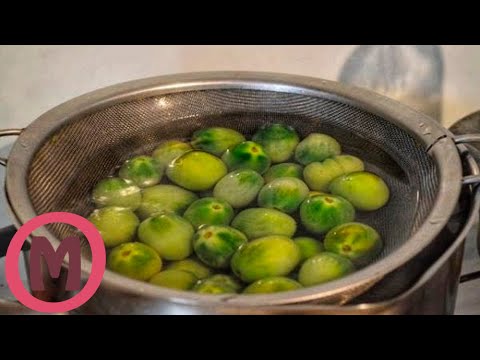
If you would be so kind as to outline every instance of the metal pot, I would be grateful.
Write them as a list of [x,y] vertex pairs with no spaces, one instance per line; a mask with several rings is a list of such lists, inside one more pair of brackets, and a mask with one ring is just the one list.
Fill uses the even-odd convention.
[[[168,132],[168,137],[182,136],[200,126],[227,123],[248,132],[263,121],[284,121],[292,124],[305,134],[319,129],[331,132],[343,143],[350,145],[349,152],[366,151],[369,164],[387,178],[390,186],[416,202],[416,211],[412,213],[410,204],[399,197],[391,201],[379,219],[378,227],[389,241],[384,252],[375,263],[347,277],[322,285],[282,294],[213,297],[160,288],[123,277],[107,271],[102,286],[84,309],[112,313],[217,313],[229,310],[247,312],[267,307],[272,311],[290,311],[292,304],[305,303],[323,303],[315,307],[319,312],[381,312],[388,308],[395,312],[415,312],[414,299],[425,291],[443,272],[457,283],[459,271],[446,271],[449,262],[458,260],[460,248],[476,214],[472,211],[455,241],[451,234],[449,241],[442,240],[442,233],[461,206],[461,193],[472,190],[467,186],[480,181],[475,163],[463,167],[467,176],[462,177],[462,160],[456,144],[477,138],[457,138],[430,118],[396,102],[369,91],[318,79],[279,74],[226,72],[222,73],[185,74],[140,80],[99,90],[68,102],[46,113],[22,131],[12,150],[7,165],[6,192],[13,223],[17,226],[40,213],[51,211],[70,211],[85,215],[91,209],[85,199],[93,184],[127,156],[132,147],[139,152],[150,150],[163,136],[161,131]],[[365,296],[391,277],[400,284],[396,291],[389,292],[391,304],[339,306]],[[448,249],[432,266],[427,280],[421,277],[416,259],[438,251]],[[38,235],[49,237],[55,248],[68,231],[64,226],[38,228]],[[87,251],[81,268],[86,276],[91,269]],[[402,220],[394,225],[388,223],[388,210]],[[442,292],[446,302],[452,292],[450,288]],[[95,163],[90,171],[85,165],[94,157]],[[66,172],[65,179],[58,179],[59,170]],[[403,304],[403,296],[409,297],[409,306]],[[468,205],[468,210],[475,209],[477,203]],[[450,312],[451,306],[444,306],[442,311]],[[108,156],[101,152],[109,149]],[[75,166],[83,170],[75,172]],[[53,192],[65,191],[59,195]]]

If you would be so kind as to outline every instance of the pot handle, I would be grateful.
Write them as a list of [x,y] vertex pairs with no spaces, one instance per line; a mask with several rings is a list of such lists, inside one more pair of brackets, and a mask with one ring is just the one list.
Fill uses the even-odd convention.
[[[3,129],[5,130],[0,130],[0,139],[1,137],[12,136],[19,136],[23,130],[24,129]],[[0,165],[4,166],[4,168],[7,164],[7,160],[9,159],[2,157],[0,157]]]
[[[4,257],[6,255],[8,247],[9,244],[15,234],[17,230],[14,225],[11,225],[0,229],[0,258]],[[25,247],[27,243],[25,241],[24,246]],[[23,249],[21,250],[25,250],[27,249]]]
[[[28,308],[19,302],[10,299],[0,298],[0,315],[46,315],[45,313],[41,313]],[[6,254],[10,243],[17,231],[16,227],[12,225],[5,227],[0,229],[0,258],[4,257]],[[22,247],[22,251],[27,251],[31,248],[28,242],[24,242]],[[52,313],[52,315],[68,315],[68,313]]]
[[[18,314],[37,314],[37,313],[29,309],[18,302],[0,298],[0,314],[9,314],[13,315]],[[5,256],[10,242],[15,234],[17,230],[13,225],[11,225],[0,229],[0,258]],[[22,250],[28,250],[28,243],[25,242],[23,246]]]

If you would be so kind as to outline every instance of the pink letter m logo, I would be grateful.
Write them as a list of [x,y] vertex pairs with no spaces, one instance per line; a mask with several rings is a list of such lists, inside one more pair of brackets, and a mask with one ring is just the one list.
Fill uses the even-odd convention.
[[35,291],[41,291],[45,290],[42,274],[42,267],[41,258],[44,258],[48,268],[50,276],[55,279],[59,277],[63,260],[68,252],[69,255],[69,265],[68,276],[65,289],[71,291],[80,289],[81,277],[81,246],[79,237],[68,237],[63,240],[56,251],[46,237],[40,236],[32,236],[30,255],[30,277],[31,289]]

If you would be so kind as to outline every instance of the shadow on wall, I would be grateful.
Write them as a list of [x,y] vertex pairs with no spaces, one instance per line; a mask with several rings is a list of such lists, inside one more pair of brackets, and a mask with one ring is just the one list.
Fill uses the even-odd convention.
[[442,102],[442,87],[444,74],[443,55],[440,46],[436,45],[359,45],[349,56],[340,71],[338,79],[341,82],[367,88],[397,100],[422,112],[427,114],[441,122]]

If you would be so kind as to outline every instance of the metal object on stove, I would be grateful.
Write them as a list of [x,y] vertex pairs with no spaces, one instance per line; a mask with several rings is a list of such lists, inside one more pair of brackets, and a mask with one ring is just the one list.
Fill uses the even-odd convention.
[[[461,136],[467,140],[472,140],[468,134],[480,133],[480,111],[476,111],[464,117],[456,122],[450,127],[450,131],[459,137]],[[476,138],[476,142],[471,142],[471,144],[467,145],[469,151],[471,155],[475,158],[477,162],[480,162],[480,139]],[[462,277],[462,280],[467,281],[475,279],[480,278],[480,271],[466,275]],[[477,234],[477,250],[480,256],[480,230]]]
[[[434,120],[403,105],[372,92],[319,79],[280,74],[225,72],[174,75],[135,81],[99,90],[65,103],[41,116],[21,133],[10,154],[7,166],[6,191],[13,221],[19,226],[38,214],[53,211],[69,211],[85,216],[92,210],[89,198],[94,183],[111,173],[112,169],[133,154],[149,152],[163,139],[187,137],[199,127],[218,125],[235,128],[250,135],[263,122],[285,122],[297,129],[302,136],[312,132],[327,132],[338,139],[346,152],[364,158],[368,168],[381,175],[389,185],[392,195],[388,205],[374,214],[360,214],[359,221],[366,220],[379,230],[386,242],[385,249],[374,263],[344,278],[321,285],[290,292],[265,295],[238,295],[210,296],[167,289],[123,277],[107,270],[101,287],[92,301],[106,311],[117,312],[132,311],[140,301],[153,312],[166,313],[179,309],[188,312],[207,312],[227,306],[249,308],[311,302],[340,305],[358,297],[387,276],[400,269],[425,250],[440,245],[441,234],[458,207],[462,186],[462,161],[453,135]],[[64,224],[38,228],[38,234],[47,236],[56,248],[61,240],[73,230]],[[86,275],[90,272],[89,248],[85,245],[81,268]],[[405,271],[401,281],[409,286],[419,276],[418,272]],[[474,173],[467,183],[480,180]]]

